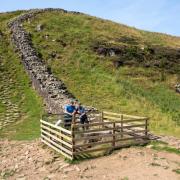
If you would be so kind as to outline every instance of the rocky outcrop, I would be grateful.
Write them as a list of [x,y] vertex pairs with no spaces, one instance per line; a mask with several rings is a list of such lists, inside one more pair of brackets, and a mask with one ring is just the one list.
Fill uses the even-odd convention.
[[131,45],[133,44],[128,41],[129,40],[124,38],[123,41],[118,40],[118,42],[126,42],[126,45],[117,45],[111,44],[107,42],[95,42],[93,46],[92,45],[92,50],[96,52],[98,55],[106,57],[111,57],[111,59],[115,68],[119,68],[119,67],[124,65],[135,66],[142,66],[147,68],[150,67],[159,69],[163,69],[171,73],[179,73],[180,69],[180,49],[178,48],[173,48],[154,45],[147,45],[149,44],[140,47],[136,45]]
[[[23,22],[29,20],[37,15],[37,14],[42,13],[46,11],[57,11],[62,13],[66,13],[67,11],[60,9],[46,9],[40,10],[36,9],[38,10],[31,10],[17,17],[9,22],[8,25],[11,31],[12,39],[12,40],[22,59],[22,64],[23,62],[24,66],[32,81],[32,83],[35,88],[44,99],[48,110],[51,113],[58,113],[62,112],[62,109],[67,100],[74,97],[67,89],[64,83],[60,80],[53,76],[49,70],[43,62],[43,60],[39,57],[37,52],[36,51],[33,47],[31,39],[30,34],[26,32],[22,25]],[[72,13],[79,13],[77,12],[69,12]]]

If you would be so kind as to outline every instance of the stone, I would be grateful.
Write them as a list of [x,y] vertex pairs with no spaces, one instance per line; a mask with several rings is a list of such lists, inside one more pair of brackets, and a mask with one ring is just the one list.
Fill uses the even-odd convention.
[[154,145],[148,145],[145,147],[151,149],[153,146]]
[[77,166],[74,167],[76,171],[80,172],[81,171],[79,167]]
[[37,31],[42,31],[43,27],[43,25],[42,24],[38,24],[36,28]]

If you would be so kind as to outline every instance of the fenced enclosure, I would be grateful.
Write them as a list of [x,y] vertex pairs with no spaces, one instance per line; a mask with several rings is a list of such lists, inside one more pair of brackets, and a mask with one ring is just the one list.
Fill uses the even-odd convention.
[[[108,112],[97,113],[99,112],[88,114],[89,123],[85,124],[81,124],[78,117],[76,117],[75,122],[69,125],[69,129],[64,127],[67,123],[65,124],[63,120],[63,114],[53,115],[47,116],[42,118],[41,123],[41,141],[61,154],[67,158],[71,160],[81,158],[87,158],[101,155],[106,154],[112,151],[112,150],[133,145],[144,144],[148,142],[148,118],[123,114]],[[61,123],[56,126],[57,121]]]

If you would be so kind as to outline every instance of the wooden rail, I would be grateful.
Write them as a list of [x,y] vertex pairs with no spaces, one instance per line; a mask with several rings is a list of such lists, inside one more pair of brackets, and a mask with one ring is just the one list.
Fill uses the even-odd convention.
[[78,157],[82,155],[87,158],[87,153],[105,152],[111,150],[136,144],[140,144],[147,143],[148,137],[148,118],[144,117],[134,116],[115,113],[107,112],[102,112],[99,117],[98,122],[94,119],[95,120],[89,122],[89,124],[81,124],[77,121],[72,125],[70,130],[64,128],[60,126],[57,126],[52,123],[42,120],[41,121],[41,138],[42,142],[46,144],[69,159],[73,159]]

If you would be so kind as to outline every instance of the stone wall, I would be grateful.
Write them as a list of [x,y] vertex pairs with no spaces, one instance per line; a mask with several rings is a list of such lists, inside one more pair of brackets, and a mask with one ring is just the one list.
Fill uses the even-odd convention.
[[[22,63],[24,64],[25,69],[30,77],[32,81],[32,83],[34,87],[44,99],[48,112],[53,113],[61,113],[64,105],[67,101],[69,99],[74,97],[67,89],[64,83],[60,80],[59,80],[51,74],[48,70],[42,59],[38,57],[38,54],[33,47],[31,39],[30,34],[27,33],[23,27],[23,22],[35,17],[37,14],[42,13],[46,11],[56,11],[64,13],[68,13],[67,12],[67,11],[60,9],[51,9],[47,8],[49,9],[45,9],[39,10],[39,9],[27,11],[26,13],[19,16],[9,22],[8,25],[11,31],[11,38],[22,59]],[[68,12],[69,13],[73,13],[77,14],[79,12]]]

